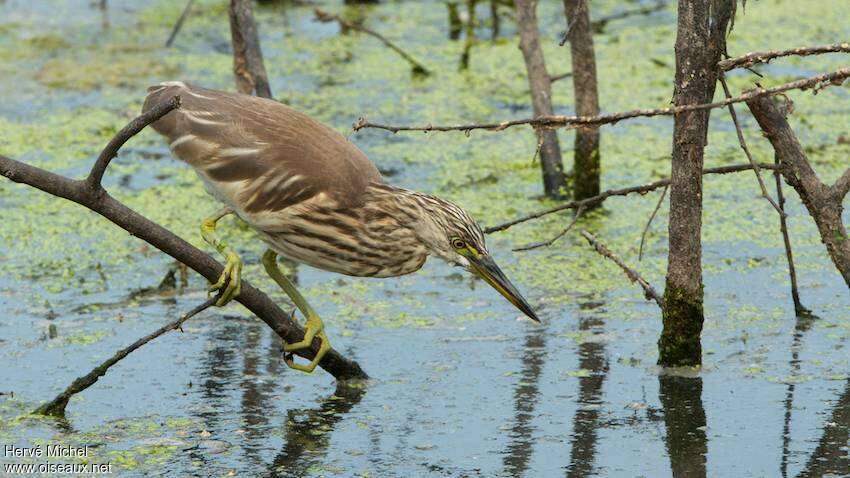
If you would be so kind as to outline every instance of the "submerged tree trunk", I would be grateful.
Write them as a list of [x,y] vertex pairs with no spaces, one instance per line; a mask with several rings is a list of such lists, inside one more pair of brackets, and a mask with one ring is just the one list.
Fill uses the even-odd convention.
[[[660,365],[667,366],[699,365],[701,361],[700,336],[704,319],[701,250],[702,176],[704,147],[706,143],[710,110],[697,110],[676,115],[674,124],[670,194],[669,239],[667,279],[664,297],[663,330],[658,343]],[[673,101],[676,106],[712,102],[715,90],[718,70],[716,65],[725,49],[725,31],[736,0],[678,0],[678,27],[675,47],[676,69]]]
[[[520,33],[520,47],[525,61],[532,98],[532,103],[535,116],[549,115],[553,114],[551,98],[551,80],[546,68],[542,50],[540,46],[536,13],[536,0],[516,0],[517,22]],[[556,130],[540,128],[536,130],[540,147],[540,156],[544,189],[546,195],[552,198],[563,198],[564,178],[563,167]]]
[[231,0],[229,12],[231,36],[234,58],[234,72],[238,91],[245,94],[255,94],[260,97],[268,98],[272,97],[268,78],[264,64],[257,30],[253,15],[253,10],[251,0]]
[[[599,114],[599,107],[595,56],[590,21],[588,0],[564,0],[568,34],[570,44],[576,114],[580,116],[595,116]],[[600,191],[600,165],[599,146],[600,136],[598,128],[577,128],[575,137],[573,179],[573,199],[579,200],[598,195]]]

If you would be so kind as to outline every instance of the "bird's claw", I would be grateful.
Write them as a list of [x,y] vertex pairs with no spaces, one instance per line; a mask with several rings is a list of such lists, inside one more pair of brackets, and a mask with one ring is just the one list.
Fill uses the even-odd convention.
[[312,373],[324,356],[330,349],[330,344],[324,332],[321,332],[315,335],[321,340],[321,344],[316,354],[309,364],[299,364],[294,362],[294,354],[291,349],[286,351],[287,346],[296,344],[284,344],[284,361],[288,367],[307,373]]
[[[308,373],[312,373],[318,364],[330,349],[330,344],[324,329],[323,323],[319,317],[308,317],[304,339],[295,343],[283,343],[284,357],[284,361],[288,367],[297,370]],[[310,363],[306,364],[297,364],[294,360],[294,352],[302,349],[309,348],[316,337],[320,338],[320,347]]]
[[224,269],[217,282],[211,285],[209,289],[210,294],[223,288],[220,298],[216,301],[215,305],[219,307],[223,307],[241,293],[241,273],[243,264],[238,255],[234,252],[229,252],[226,257]]

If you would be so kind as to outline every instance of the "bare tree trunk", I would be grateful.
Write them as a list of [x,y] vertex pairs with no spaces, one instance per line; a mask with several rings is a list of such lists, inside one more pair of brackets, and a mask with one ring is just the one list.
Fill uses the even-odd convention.
[[[542,50],[540,46],[536,13],[536,0],[516,0],[517,22],[520,33],[520,47],[525,61],[532,98],[532,103],[535,116],[552,115],[553,111],[551,99],[551,80],[546,68]],[[551,129],[536,128],[540,149],[540,156],[544,189],[546,195],[552,198],[562,198],[564,183],[563,165],[556,131]]]
[[229,12],[231,36],[234,58],[234,72],[238,91],[245,94],[255,94],[260,97],[268,98],[272,97],[268,78],[264,64],[257,30],[253,15],[252,0],[231,0]]
[[[564,0],[567,23],[568,37],[570,43],[576,116],[595,116],[599,114],[599,107],[595,56],[590,21],[588,0]],[[573,198],[579,200],[598,195],[600,191],[600,165],[599,146],[600,136],[598,128],[577,128],[575,138],[573,176]]]
[[[702,177],[704,147],[706,143],[709,118],[708,109],[677,114],[674,121],[670,198],[668,270],[664,299],[663,330],[658,343],[660,365],[667,366],[697,365],[701,363],[701,351],[700,336],[704,319],[701,249]],[[736,0],[679,0],[677,40],[675,46],[676,70],[673,101],[676,106],[711,102],[715,91],[718,71],[716,65],[725,49],[725,31]]]
[[850,187],[850,169],[832,186],[823,183],[812,168],[802,147],[784,116],[770,98],[757,98],[746,103],[774,148],[779,159],[786,182],[796,190],[817,226],[822,239],[833,262],[850,288],[850,239],[842,220],[843,207],[842,202]]

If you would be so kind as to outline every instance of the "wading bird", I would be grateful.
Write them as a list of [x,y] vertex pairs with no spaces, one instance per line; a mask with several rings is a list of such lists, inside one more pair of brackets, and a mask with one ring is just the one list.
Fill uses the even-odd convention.
[[[217,220],[232,212],[254,229],[269,247],[261,259],[265,269],[307,319],[304,340],[284,345],[287,366],[311,373],[330,347],[321,318],[277,266],[277,255],[324,270],[353,276],[394,277],[417,271],[431,254],[480,276],[532,320],[539,321],[534,311],[489,255],[480,226],[460,207],[437,197],[387,185],[373,163],[358,148],[334,130],[285,105],[267,99],[207,89],[179,82],[166,82],[150,88],[142,110],[178,95],[183,105],[151,125],[168,140],[172,153],[193,167],[210,194],[226,205],[200,225],[203,238],[225,256],[225,269],[210,291],[224,289],[217,305],[222,307],[240,293],[242,263],[237,253],[215,234]],[[295,364],[291,352],[309,347],[316,336],[322,341],[319,351],[308,365]]]

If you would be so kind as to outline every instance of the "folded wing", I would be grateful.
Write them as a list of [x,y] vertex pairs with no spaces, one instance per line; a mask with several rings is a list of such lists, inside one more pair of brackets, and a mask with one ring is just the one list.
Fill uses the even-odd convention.
[[341,207],[354,207],[360,204],[362,194],[369,184],[382,181],[380,174],[372,162],[354,145],[339,133],[295,110],[272,100],[202,88],[180,82],[167,82],[150,88],[143,111],[172,96],[181,96],[181,106],[152,125],[155,130],[166,137],[174,154],[191,165],[208,181],[239,193],[234,199],[242,210],[251,213],[282,210],[323,193]]

